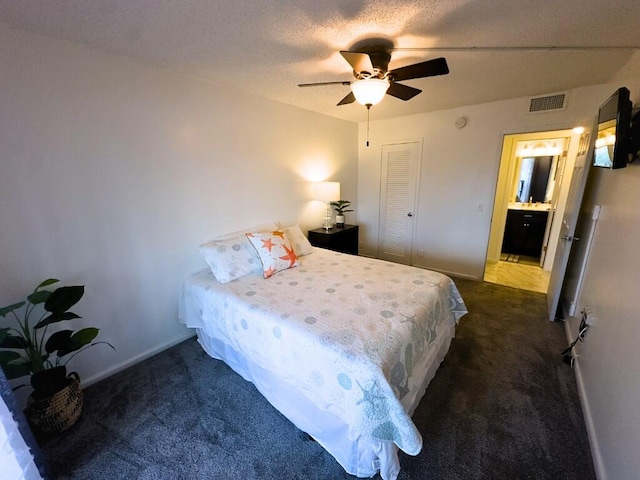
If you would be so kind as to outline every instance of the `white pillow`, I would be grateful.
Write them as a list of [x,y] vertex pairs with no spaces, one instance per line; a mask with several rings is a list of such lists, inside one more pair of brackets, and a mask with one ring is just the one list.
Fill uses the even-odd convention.
[[225,240],[238,237],[245,237],[246,233],[253,232],[271,232],[276,230],[280,227],[274,222],[267,222],[259,225],[224,234],[213,238],[214,241]]
[[262,263],[263,275],[265,279],[280,271],[297,266],[299,265],[298,258],[293,248],[286,237],[283,230],[277,230],[270,233],[256,232],[248,233],[247,237],[255,249],[259,256]]
[[223,235],[217,238],[199,246],[200,250],[217,281],[221,283],[225,283],[255,272],[262,272],[262,262],[246,236],[246,232],[262,231],[273,231],[277,228],[273,222],[252,228]]
[[221,283],[226,283],[246,275],[253,272],[259,272],[261,269],[261,263],[259,258],[256,254],[255,250],[245,236],[243,237],[237,237],[226,240],[214,241],[199,246],[199,249],[205,259],[217,281]]
[[302,231],[298,225],[283,228],[283,229],[287,238],[291,244],[295,252],[298,257],[306,255],[313,253],[313,248],[309,241]]

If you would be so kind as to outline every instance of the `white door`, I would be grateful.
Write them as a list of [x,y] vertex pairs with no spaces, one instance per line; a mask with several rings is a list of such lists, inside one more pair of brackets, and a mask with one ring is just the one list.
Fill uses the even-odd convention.
[[600,205],[594,205],[592,210],[586,212],[581,207],[581,213],[578,220],[574,236],[574,241],[579,239],[578,244],[574,243],[567,267],[559,301],[558,311],[565,317],[575,315],[579,296],[584,279],[589,255],[601,209]]
[[550,277],[549,287],[547,293],[547,301],[549,320],[553,321],[555,318],[563,282],[570,253],[579,212],[589,169],[592,149],[590,143],[590,132],[587,131],[581,135],[578,151],[573,170],[565,210],[562,219],[560,238],[556,250]]
[[415,208],[420,166],[421,142],[408,142],[410,143],[387,144],[382,146],[380,212],[378,236],[378,258],[402,264],[411,264],[412,243],[415,220]]

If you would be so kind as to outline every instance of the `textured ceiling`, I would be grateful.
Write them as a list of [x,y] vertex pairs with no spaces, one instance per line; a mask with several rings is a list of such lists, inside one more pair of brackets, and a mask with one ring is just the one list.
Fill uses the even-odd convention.
[[[356,103],[339,107],[335,104],[349,92],[348,86],[296,87],[299,82],[354,80],[349,66],[338,53],[366,39],[379,38],[394,42],[390,69],[445,55],[451,74],[444,76],[403,82],[424,92],[407,102],[388,96],[371,110],[372,120],[517,97],[557,92],[571,88],[607,82],[625,64],[640,45],[640,3],[636,0],[435,0],[431,1],[381,0],[76,0],[20,1],[0,0],[0,21],[11,26],[120,55],[284,103],[352,121],[365,121],[366,109]],[[579,47],[575,49],[534,49],[517,47]],[[616,47],[606,49],[584,47]]]

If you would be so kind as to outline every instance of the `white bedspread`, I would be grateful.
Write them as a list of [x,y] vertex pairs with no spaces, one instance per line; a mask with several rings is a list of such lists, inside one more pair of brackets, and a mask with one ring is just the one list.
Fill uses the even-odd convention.
[[408,454],[415,455],[422,449],[422,439],[410,417],[409,406],[417,404],[416,397],[422,394],[424,372],[435,355],[431,348],[439,334],[451,335],[456,323],[467,311],[455,285],[447,276],[435,272],[367,258],[342,254],[316,248],[312,254],[301,258],[301,266],[277,273],[269,279],[253,274],[225,284],[219,284],[208,270],[195,273],[185,283],[180,309],[180,319],[190,327],[203,329],[207,335],[217,338],[302,392],[321,409],[329,411],[343,419],[351,427],[350,438],[364,437],[392,442]]

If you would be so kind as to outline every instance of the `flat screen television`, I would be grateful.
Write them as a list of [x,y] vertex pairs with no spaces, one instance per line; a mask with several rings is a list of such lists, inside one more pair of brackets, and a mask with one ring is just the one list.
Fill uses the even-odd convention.
[[593,166],[616,169],[626,167],[629,160],[630,146],[630,136],[632,104],[629,90],[622,86],[603,103],[599,110],[598,119],[598,129],[594,153]]
[[633,116],[631,122],[630,140],[629,143],[630,146],[629,151],[629,161],[630,163],[640,158],[640,108]]

